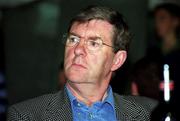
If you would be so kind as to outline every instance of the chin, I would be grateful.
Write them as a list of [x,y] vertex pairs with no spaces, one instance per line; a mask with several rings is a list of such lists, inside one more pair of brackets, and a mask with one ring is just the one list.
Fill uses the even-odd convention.
[[85,80],[83,75],[85,75],[80,72],[77,73],[67,73],[67,79],[71,81],[69,82],[77,83],[81,83],[85,81],[83,80]]
[[76,78],[70,78],[68,79],[70,83],[79,84],[86,83],[84,79]]

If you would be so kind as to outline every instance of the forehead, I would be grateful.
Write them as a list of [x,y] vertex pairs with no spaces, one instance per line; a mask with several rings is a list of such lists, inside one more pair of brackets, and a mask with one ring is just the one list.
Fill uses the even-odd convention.
[[74,33],[79,35],[81,37],[85,37],[96,36],[106,39],[110,39],[112,38],[113,30],[113,26],[109,23],[107,21],[99,20],[90,20],[92,21],[84,22],[85,23],[75,22],[73,23],[70,29],[70,33]]

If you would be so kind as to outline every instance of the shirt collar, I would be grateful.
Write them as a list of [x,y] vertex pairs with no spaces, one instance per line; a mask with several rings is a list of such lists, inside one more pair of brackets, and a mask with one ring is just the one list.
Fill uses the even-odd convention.
[[113,92],[111,86],[109,86],[107,90],[107,96],[103,102],[106,102],[110,104],[113,108],[114,110],[115,108],[114,101]]
[[66,84],[65,86],[65,90],[67,93],[71,103],[75,100],[76,100],[76,98],[71,92],[68,88]]
[[[102,102],[103,103],[109,103],[113,108],[115,111],[114,99],[112,90],[111,86],[108,86],[107,92],[107,96],[106,97]],[[65,89],[67,93],[71,103],[72,105],[74,101],[77,101],[76,97],[74,96],[68,88],[69,87],[65,86]]]

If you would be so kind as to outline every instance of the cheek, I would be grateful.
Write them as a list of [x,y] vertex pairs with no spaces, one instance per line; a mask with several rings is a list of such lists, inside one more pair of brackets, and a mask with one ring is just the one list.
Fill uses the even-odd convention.
[[65,69],[70,66],[71,62],[72,64],[73,55],[74,57],[74,52],[72,48],[66,48],[65,50],[65,54],[64,59]]
[[104,65],[104,68],[109,72],[111,69],[113,61],[112,57],[107,57]]
[[111,56],[107,53],[108,54],[100,55],[102,56],[98,55],[93,57],[91,61],[90,60],[92,67],[95,69],[93,70],[97,72],[99,69],[99,71],[110,70],[112,63],[112,59],[111,58],[113,57],[109,57]]

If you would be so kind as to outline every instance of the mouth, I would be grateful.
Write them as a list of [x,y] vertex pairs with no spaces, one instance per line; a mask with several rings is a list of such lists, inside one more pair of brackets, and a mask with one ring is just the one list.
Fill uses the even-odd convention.
[[78,64],[74,63],[73,62],[72,67],[78,68],[82,68],[87,69],[86,67],[81,64]]

